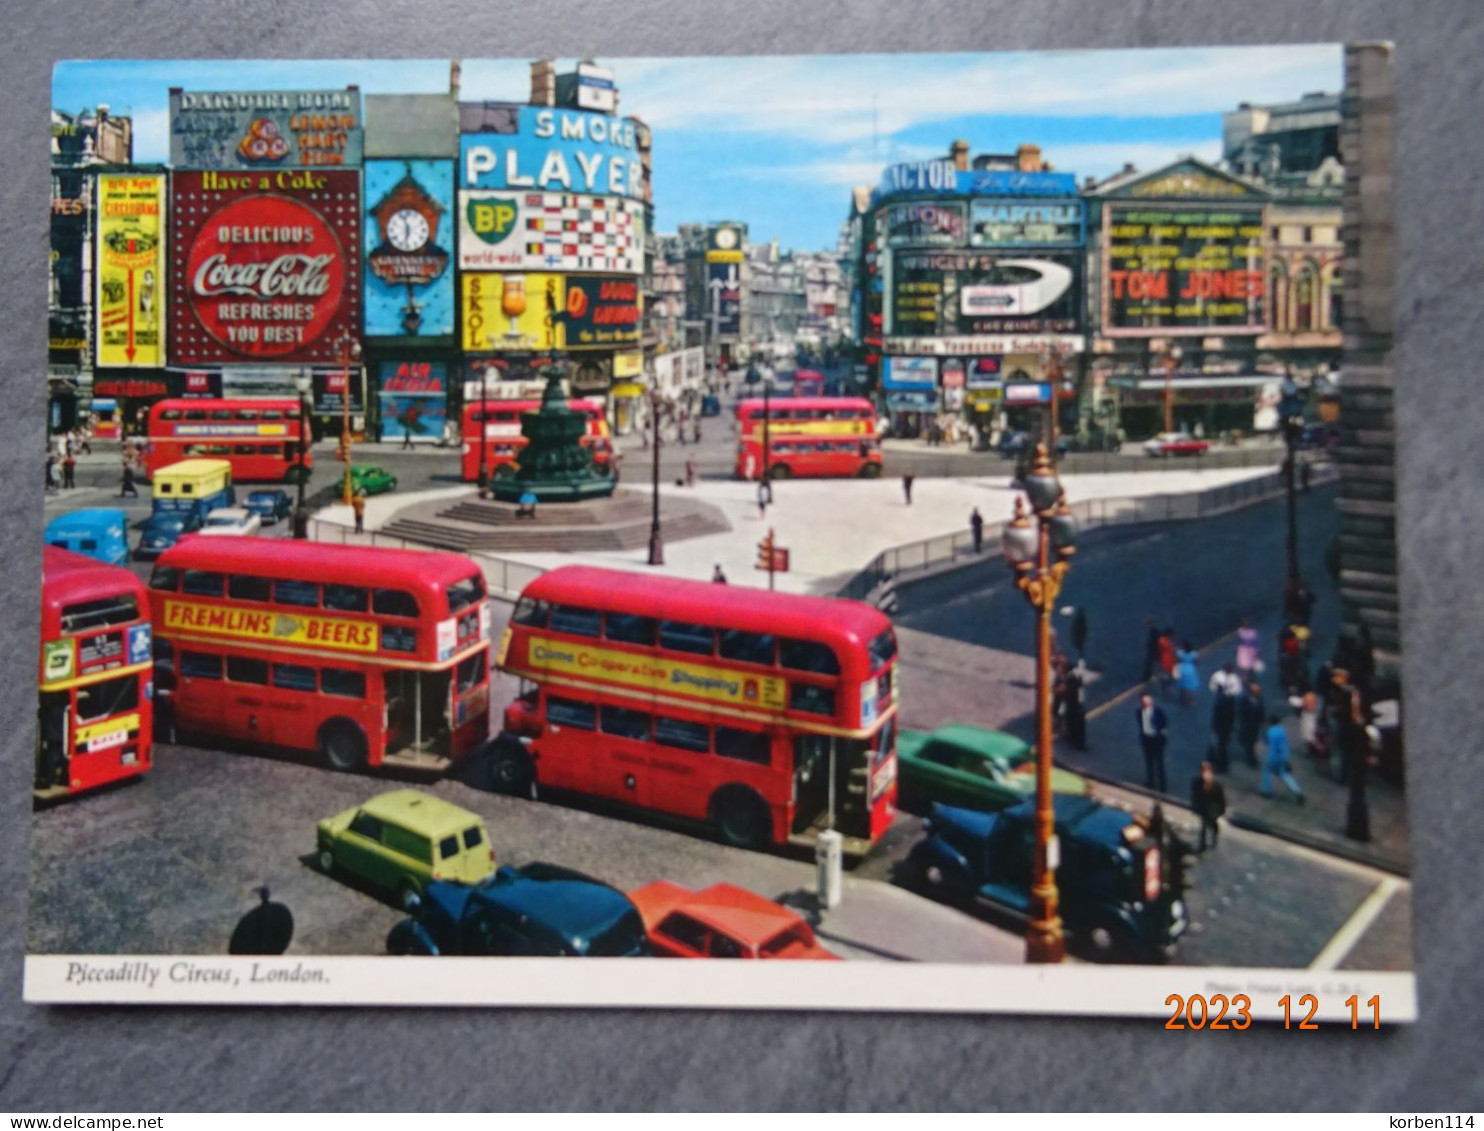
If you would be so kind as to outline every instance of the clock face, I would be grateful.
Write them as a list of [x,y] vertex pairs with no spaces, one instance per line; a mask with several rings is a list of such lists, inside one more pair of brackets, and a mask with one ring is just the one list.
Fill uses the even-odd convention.
[[422,248],[429,238],[430,232],[428,221],[420,212],[410,208],[404,208],[393,214],[388,220],[386,230],[388,240],[395,249],[405,252],[411,252]]
[[734,248],[737,242],[737,234],[735,230],[728,228],[717,229],[715,236],[715,242],[718,248],[724,250],[728,250]]

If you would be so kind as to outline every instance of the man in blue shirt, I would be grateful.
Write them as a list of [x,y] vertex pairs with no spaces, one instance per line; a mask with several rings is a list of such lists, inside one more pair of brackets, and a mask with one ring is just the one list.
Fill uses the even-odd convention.
[[1167,718],[1164,711],[1155,704],[1151,695],[1146,694],[1141,697],[1140,704],[1136,711],[1136,720],[1139,738],[1146,766],[1146,787],[1163,793],[1167,787],[1164,755],[1167,736]]
[[1275,773],[1293,794],[1300,805],[1305,804],[1305,796],[1291,770],[1289,759],[1289,744],[1286,732],[1278,716],[1270,714],[1266,733],[1267,755],[1261,775],[1259,791],[1263,797],[1272,797],[1272,777]]

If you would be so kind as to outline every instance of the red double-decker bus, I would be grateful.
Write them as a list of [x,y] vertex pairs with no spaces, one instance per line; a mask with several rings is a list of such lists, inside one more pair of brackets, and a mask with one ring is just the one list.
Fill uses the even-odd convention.
[[488,740],[489,616],[484,579],[478,565],[464,555],[251,538],[231,539],[188,536],[162,554],[149,583],[160,662],[157,668],[162,723],[175,733],[318,753],[329,767],[345,772],[384,765],[439,772]]
[[145,587],[130,570],[49,546],[44,548],[38,719],[34,796],[43,800],[61,798],[146,772],[151,766],[152,743],[150,611]]
[[[864,398],[810,397],[742,399],[738,406],[739,442],[736,470],[738,479],[757,480],[763,475],[765,437],[767,441],[766,461],[772,478],[809,477],[876,477],[881,474],[882,457],[872,404]],[[764,430],[765,402],[769,427]]]
[[268,399],[232,399],[184,398],[161,400],[152,406],[148,416],[145,473],[150,476],[159,468],[191,457],[216,458],[231,461],[235,481],[259,480],[296,482],[299,476],[308,476],[314,464],[300,402],[294,398]]
[[896,792],[896,641],[890,622],[882,612],[858,602],[639,575],[573,565],[551,571],[525,588],[500,647],[499,666],[522,680],[520,697],[505,711],[505,730],[491,746],[493,778],[507,792],[530,793],[532,786],[571,791],[711,824],[724,842],[747,847],[811,840],[830,825],[844,835],[846,852],[863,855],[893,821]]
[[[462,418],[462,479],[467,482],[478,481],[481,450],[480,427],[485,429],[484,450],[488,475],[493,478],[515,474],[517,456],[528,442],[521,431],[521,413],[539,411],[542,403],[538,400],[491,400],[487,402],[473,401],[465,405]],[[602,406],[588,400],[572,399],[567,402],[570,409],[582,413],[587,419],[587,431],[580,441],[591,450],[594,463],[600,471],[608,469],[612,448],[609,428]]]

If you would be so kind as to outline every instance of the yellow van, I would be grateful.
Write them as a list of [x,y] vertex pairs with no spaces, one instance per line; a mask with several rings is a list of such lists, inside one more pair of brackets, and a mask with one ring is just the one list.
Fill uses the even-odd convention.
[[236,499],[232,476],[232,464],[226,460],[197,458],[180,461],[158,469],[152,477],[153,512],[157,514],[164,512],[194,511],[203,519],[211,509],[235,505]]
[[440,798],[408,788],[385,793],[318,823],[317,838],[320,868],[329,875],[341,871],[397,893],[399,903],[405,908],[420,898],[430,879],[475,885],[495,871],[495,854],[480,816]]

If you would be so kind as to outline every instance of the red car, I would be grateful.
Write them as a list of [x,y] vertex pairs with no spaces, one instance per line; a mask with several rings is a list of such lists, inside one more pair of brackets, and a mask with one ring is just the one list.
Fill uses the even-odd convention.
[[637,906],[644,921],[654,955],[690,958],[721,958],[839,960],[838,956],[819,945],[810,926],[796,913],[738,886],[721,882],[696,892],[667,881],[658,881],[631,892],[629,898]]
[[1145,453],[1154,457],[1183,456],[1204,454],[1210,446],[1206,440],[1197,438],[1187,433],[1172,432],[1162,433],[1147,441],[1142,445]]

